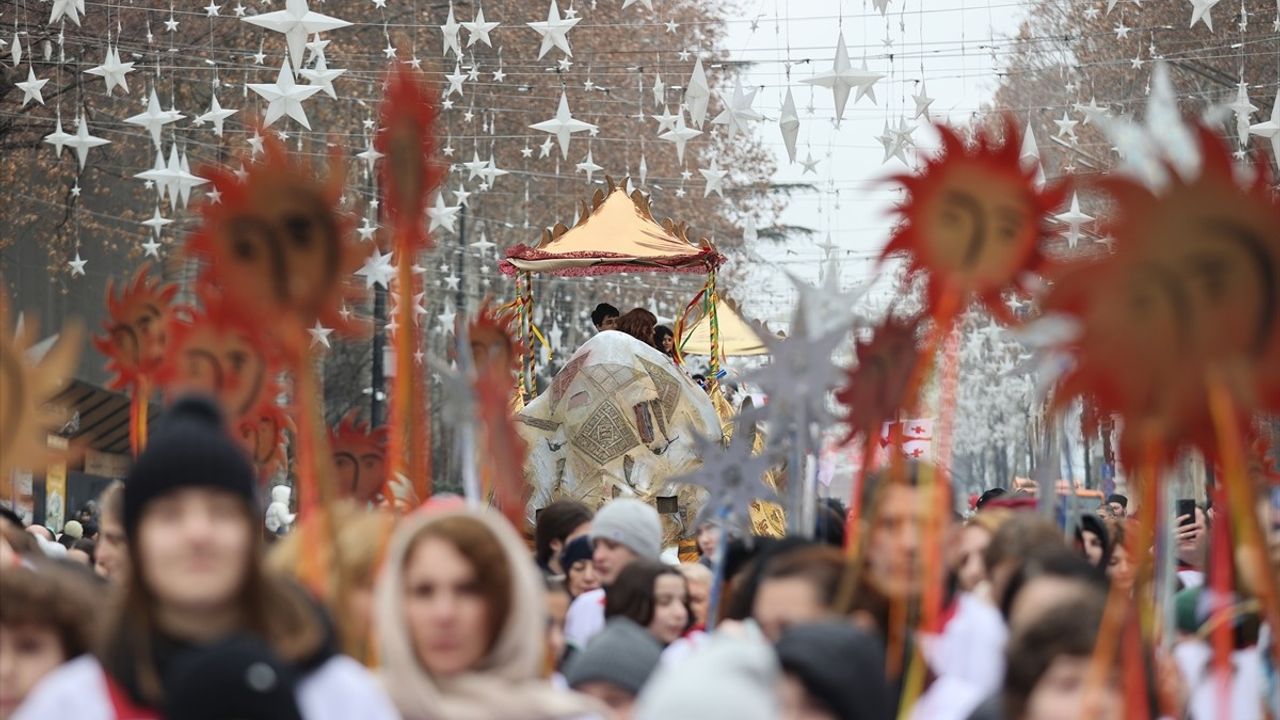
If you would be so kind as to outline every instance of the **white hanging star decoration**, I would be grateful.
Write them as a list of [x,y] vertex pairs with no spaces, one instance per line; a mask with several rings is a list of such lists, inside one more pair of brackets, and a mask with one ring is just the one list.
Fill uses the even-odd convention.
[[150,228],[156,238],[159,238],[164,227],[172,223],[172,220],[162,217],[160,213],[160,208],[158,204],[154,209],[153,216],[149,219],[141,222],[141,224]]
[[1210,32],[1214,32],[1211,10],[1221,0],[1188,0],[1192,6],[1192,12],[1191,21],[1189,27],[1193,28],[1199,22],[1203,21],[1208,28]]
[[488,240],[486,233],[482,232],[480,240],[475,241],[470,244],[471,247],[479,250],[482,257],[486,255],[488,250],[497,246]]
[[731,97],[722,95],[725,109],[712,120],[713,124],[724,125],[728,127],[730,142],[734,139],[739,130],[745,129],[747,122],[763,120],[763,116],[753,110],[751,106],[758,88],[752,88],[749,93],[744,93],[740,78],[738,78]]
[[366,288],[372,288],[376,285],[386,288],[395,273],[395,268],[392,262],[392,254],[389,252],[384,254],[375,247],[372,254],[366,258],[361,268],[354,273],[358,276],[363,277],[366,283]]
[[683,111],[681,111],[677,118],[675,127],[668,131],[659,135],[660,138],[666,140],[675,144],[677,153],[678,160],[682,165],[686,145],[689,140],[702,134],[702,131],[687,127],[685,123]]
[[1061,119],[1052,121],[1058,127],[1057,137],[1072,140],[1076,139],[1075,128],[1079,121],[1071,119],[1065,109]]
[[488,188],[491,189],[495,186],[496,179],[509,173],[509,171],[497,167],[495,158],[491,156],[486,162],[485,167],[481,170],[480,174]]
[[1280,94],[1278,94],[1271,113],[1269,120],[1250,126],[1250,133],[1269,140],[1276,163],[1280,166]]
[[788,86],[787,91],[778,121],[790,162],[794,163],[796,159],[796,145],[800,123],[791,89]]
[[700,56],[695,62],[689,81],[686,85],[684,103],[688,111],[690,120],[695,128],[701,128],[705,117],[710,97],[710,91],[704,68]]
[[111,96],[114,88],[118,86],[127,94],[129,92],[126,75],[133,71],[134,62],[122,63],[116,46],[108,45],[104,61],[99,65],[85,71],[86,73],[102,77],[105,82],[107,95]]
[[571,57],[572,53],[567,34],[581,19],[576,17],[562,19],[559,10],[557,0],[551,0],[546,22],[532,22],[526,24],[540,35],[542,40],[538,56],[540,60],[553,46],[559,49],[566,55]]
[[670,113],[668,108],[664,106],[663,111],[661,115],[651,115],[650,117],[659,123],[658,133],[662,133],[674,129],[677,116]]
[[317,318],[313,327],[307,330],[310,336],[310,347],[314,348],[318,345],[322,345],[326,349],[331,349],[331,342],[329,338],[333,331],[332,329],[324,327]]
[[86,274],[85,269],[87,262],[81,258],[77,249],[74,259],[68,261],[69,270],[72,278],[79,276],[83,276]]
[[803,168],[802,174],[812,173],[816,175],[816,167],[819,161],[812,158],[811,151],[807,156],[805,160],[801,161]]
[[374,147],[370,142],[367,147],[361,152],[356,155],[357,158],[364,160],[367,164],[369,173],[373,173],[375,168],[375,162],[385,156]]
[[24,107],[33,99],[37,101],[40,105],[44,105],[44,101],[41,90],[44,85],[48,82],[48,79],[37,79],[34,73],[33,67],[29,65],[28,72],[28,77],[26,81],[17,82],[13,84],[23,92],[23,98],[21,106]]
[[557,112],[554,118],[528,126],[533,129],[548,133],[557,137],[562,153],[562,158],[567,160],[572,133],[595,130],[597,126],[579,120],[573,117],[568,104],[567,94],[562,91]]
[[443,54],[447,56],[450,51],[454,51],[455,57],[461,58],[461,49],[459,36],[460,26],[456,21],[452,2],[450,3],[446,21],[444,25],[439,26],[442,33]]
[[1141,124],[1127,117],[1116,118],[1097,116],[1094,120],[1122,157],[1116,171],[1137,179],[1153,189],[1160,189],[1168,182],[1170,165],[1182,177],[1191,177],[1198,170],[1200,159],[1194,133],[1183,120],[1177,101],[1177,97],[1166,64],[1162,61],[1157,63],[1152,75],[1145,116]]
[[146,128],[150,131],[154,144],[157,148],[161,147],[161,131],[164,126],[182,119],[186,117],[174,110],[162,110],[156,91],[153,86],[148,101],[146,112],[125,119],[124,122]]
[[652,0],[624,0],[622,10],[638,2],[651,12],[654,10],[652,3]]
[[638,171],[640,183],[642,186],[646,184],[648,168],[646,158],[642,153],[638,167]]
[[721,170],[718,166],[718,158],[713,157],[709,168],[700,168],[699,172],[705,179],[704,197],[708,197],[711,192],[714,192],[721,197],[723,197],[723,182],[728,174],[726,170]]
[[86,162],[89,149],[109,144],[110,141],[89,134],[85,118],[82,114],[77,120],[77,132],[73,137],[63,140],[64,144],[75,149],[78,157],[80,169],[83,170]]
[[435,205],[427,209],[429,220],[429,231],[433,231],[439,228],[443,228],[449,232],[456,232],[457,216],[463,206],[446,206],[444,202],[443,193],[437,193]]
[[298,73],[308,80],[310,86],[321,88],[331,99],[337,99],[337,95],[332,84],[334,80],[346,73],[347,69],[328,69],[325,55],[321,52],[317,56],[314,68],[303,68]]
[[151,257],[157,260],[160,260],[159,251],[161,245],[155,238],[148,238],[146,242],[142,243],[141,246],[144,250],[144,258]]
[[[65,18],[70,19],[75,25],[80,26],[80,16],[85,14],[85,4],[84,0],[53,0],[50,16],[49,24],[53,24]],[[14,62],[16,67],[17,61]]]
[[803,82],[832,89],[836,111],[837,123],[842,121],[849,94],[853,88],[859,88],[859,97],[870,91],[870,87],[884,75],[853,68],[850,62],[845,41],[841,32],[838,39],[836,54],[831,71],[806,80]]
[[911,96],[914,102],[916,107],[913,119],[917,119],[923,116],[927,116],[934,99],[928,96],[927,91],[926,83],[922,81],[921,84],[919,94]]
[[444,75],[449,84],[445,92],[445,97],[447,98],[454,94],[463,95],[463,84],[466,79],[466,74],[461,71],[460,63],[456,63],[453,73]]
[[270,126],[277,120],[287,115],[309,130],[310,126],[302,102],[321,90],[321,87],[313,85],[296,85],[289,63],[286,59],[281,66],[275,83],[249,83],[247,87],[268,101],[268,107],[263,121],[265,126]]
[[1237,95],[1235,100],[1226,107],[1234,113],[1236,122],[1237,138],[1240,145],[1247,144],[1250,131],[1251,115],[1259,109],[1250,102],[1247,90],[1248,84],[1240,81],[1237,85]]
[[211,122],[213,125],[213,130],[216,136],[220,137],[223,135],[224,121],[231,116],[235,114],[238,110],[229,108],[225,109],[220,105],[216,93],[212,93],[211,97],[209,110],[195,119],[196,125],[202,125],[206,122]]
[[587,181],[590,185],[593,179],[593,174],[604,169],[594,162],[590,147],[584,160],[575,166],[576,172],[585,172],[587,176]]
[[1073,193],[1071,204],[1069,211],[1055,215],[1055,220],[1068,226],[1068,231],[1066,235],[1069,247],[1074,250],[1081,236],[1080,231],[1082,226],[1095,220],[1095,218],[1082,212],[1079,203],[1078,194]]
[[1046,181],[1046,176],[1044,172],[1039,151],[1032,124],[1028,121],[1025,130],[1019,157],[1023,170],[1034,168],[1036,172],[1034,180],[1037,188],[1043,187]]
[[482,7],[478,7],[473,21],[460,23],[461,25],[469,34],[467,45],[468,48],[472,47],[477,41],[482,42],[487,46],[492,47],[492,45],[489,33],[501,24],[498,22],[486,22]]
[[287,41],[289,56],[297,67],[301,67],[304,61],[304,49],[309,35],[339,29],[351,25],[347,21],[311,11],[306,0],[286,0],[286,9],[250,17],[243,17],[242,20],[251,24],[284,34]]
[[655,72],[655,80],[652,89],[654,104],[655,107],[660,107],[665,105],[665,91],[666,87],[660,75]]
[[54,146],[56,151],[56,156],[60,158],[65,143],[74,136],[64,131],[61,122],[60,114],[56,120],[56,126],[55,131],[44,137],[43,141]]

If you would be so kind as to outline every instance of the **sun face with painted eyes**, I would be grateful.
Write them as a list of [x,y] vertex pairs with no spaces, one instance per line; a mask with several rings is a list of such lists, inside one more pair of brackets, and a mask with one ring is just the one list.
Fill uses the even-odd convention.
[[843,420],[848,427],[849,432],[846,442],[859,433],[868,433],[873,437],[878,437],[880,424],[895,420],[907,399],[905,395],[911,374],[919,357],[916,341],[919,320],[894,318],[891,314],[874,331],[870,339],[857,341],[855,347],[856,365],[849,370],[846,385],[836,393],[836,398],[846,410]]
[[228,417],[234,421],[254,417],[259,409],[273,404],[272,379],[278,365],[262,330],[234,311],[220,293],[205,285],[198,289],[203,307],[175,319],[171,325],[170,351],[157,376],[167,395],[173,397],[189,392],[202,392],[217,399]]
[[909,273],[927,272],[929,313],[934,315],[946,294],[959,296],[958,307],[975,294],[998,319],[1011,319],[1000,295],[1009,290],[1022,291],[1022,274],[1039,272],[1046,261],[1041,247],[1048,234],[1045,228],[1047,215],[1066,198],[1066,188],[1058,185],[1043,191],[1036,190],[1033,173],[1022,168],[1019,161],[1020,135],[1010,121],[1005,123],[1005,141],[1001,145],[988,130],[979,131],[975,147],[967,147],[951,128],[938,126],[944,149],[917,174],[893,178],[907,190],[908,198],[896,211],[902,221],[882,253],[882,258],[901,253],[909,256]]
[[509,312],[495,311],[487,300],[467,328],[471,348],[473,367],[477,377],[492,377],[494,372],[499,376],[508,375],[514,371],[523,352],[521,343],[515,338],[511,328],[514,319]]
[[106,335],[93,338],[94,346],[108,358],[108,370],[115,374],[109,386],[119,389],[134,385],[155,372],[163,361],[167,344],[166,331],[172,312],[172,302],[177,292],[177,286],[163,283],[149,276],[149,266],[144,266],[117,294],[114,281],[109,281],[106,293],[108,319],[105,324]]
[[329,439],[338,476],[338,488],[340,496],[352,498],[362,503],[375,501],[382,489],[387,477],[387,448],[390,434],[386,427],[373,428],[358,419],[358,411],[352,410],[331,430]]
[[307,167],[289,157],[278,140],[266,138],[264,159],[247,167],[243,180],[226,168],[209,168],[206,173],[221,194],[221,203],[202,205],[203,227],[192,239],[190,251],[210,261],[209,276],[237,312],[259,319],[269,315],[293,318],[304,328],[319,320],[326,326],[343,328],[348,325],[338,312],[346,295],[345,280],[358,267],[364,253],[351,238],[351,220],[336,212],[343,179],[336,155],[323,182],[314,178]]
[[1061,383],[1060,396],[1093,395],[1103,410],[1123,415],[1126,422],[1121,451],[1133,458],[1138,450],[1137,428],[1153,428],[1164,438],[1170,455],[1182,444],[1194,445],[1211,457],[1217,453],[1217,437],[1208,411],[1209,376],[1214,373],[1225,381],[1241,416],[1280,408],[1280,208],[1269,194],[1270,177],[1263,169],[1248,188],[1237,183],[1227,148],[1215,136],[1203,129],[1199,135],[1203,169],[1193,178],[1175,177],[1168,186],[1156,192],[1129,180],[1109,180],[1099,184],[1115,201],[1116,211],[1107,228],[1116,239],[1115,255],[1070,271],[1056,281],[1045,303],[1046,310],[1074,314],[1082,321],[1083,333],[1075,348],[1078,362]]

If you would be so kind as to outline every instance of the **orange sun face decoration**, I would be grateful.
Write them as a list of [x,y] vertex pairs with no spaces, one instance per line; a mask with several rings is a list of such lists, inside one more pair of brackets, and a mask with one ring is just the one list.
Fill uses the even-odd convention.
[[429,92],[423,81],[404,67],[390,77],[386,100],[382,103],[381,129],[374,141],[375,149],[385,155],[379,171],[388,215],[397,232],[396,246],[411,251],[425,249],[428,238],[421,228],[428,194],[439,185],[444,169],[429,160],[434,156],[434,128],[437,112],[433,93]]
[[327,327],[348,328],[339,311],[346,296],[346,280],[359,265],[364,254],[351,237],[351,220],[336,212],[344,178],[336,154],[331,161],[328,175],[323,182],[314,178],[308,168],[290,158],[278,140],[266,137],[264,158],[248,167],[243,180],[226,168],[209,168],[204,172],[221,194],[221,204],[203,204],[203,226],[190,243],[188,250],[209,260],[209,276],[238,313],[257,319],[290,318],[302,329],[318,320]]
[[274,393],[278,391],[272,378],[277,369],[277,363],[261,330],[231,308],[224,296],[203,283],[198,290],[203,307],[184,318],[175,318],[170,331],[170,351],[157,377],[170,397],[187,392],[200,392],[217,398],[228,418],[239,419],[254,417],[261,408],[274,405]]
[[260,406],[252,413],[240,419],[236,426],[239,437],[258,469],[260,477],[265,480],[270,478],[286,465],[285,444],[286,430],[295,430],[293,424],[285,410],[272,402]]
[[847,409],[843,420],[848,427],[847,442],[860,432],[872,437],[878,437],[881,423],[897,420],[899,412],[908,400],[905,396],[912,372],[920,357],[916,341],[919,320],[915,318],[904,320],[889,315],[867,341],[857,340],[855,347],[857,365],[849,370],[847,384],[836,393],[836,399]]
[[105,324],[106,336],[93,338],[94,346],[108,358],[108,370],[115,374],[109,386],[114,389],[122,389],[137,384],[157,371],[165,356],[167,327],[173,312],[172,303],[178,289],[175,285],[162,283],[149,276],[149,267],[145,266],[116,294],[114,280],[109,281],[106,292],[108,319]]
[[47,405],[70,380],[79,356],[82,327],[78,324],[71,324],[64,328],[59,339],[37,364],[30,363],[25,352],[38,340],[38,329],[33,322],[25,322],[19,335],[11,336],[7,300],[0,293],[0,484],[8,485],[11,468],[18,467],[34,470],[42,469],[50,458],[48,435],[57,429],[62,413]]
[[1010,289],[1022,291],[1021,274],[1038,272],[1046,262],[1041,247],[1047,236],[1046,217],[1066,199],[1066,186],[1055,186],[1044,191],[1036,190],[1033,172],[1022,169],[1019,158],[1021,135],[1009,119],[1005,122],[1005,142],[1001,144],[986,131],[979,131],[976,147],[968,148],[953,130],[938,125],[944,149],[917,174],[894,177],[908,192],[908,199],[896,210],[902,221],[882,253],[881,260],[898,252],[910,256],[909,273],[928,273],[928,309],[935,317],[945,295],[956,294],[956,312],[972,292],[983,302],[989,312],[1002,320],[1012,320],[1000,294]]
[[519,359],[523,353],[523,345],[515,338],[511,328],[514,318],[511,312],[493,309],[487,300],[467,328],[476,377],[492,377],[495,370],[498,377],[508,377],[516,369]]
[[1068,272],[1049,295],[1045,308],[1076,315],[1084,330],[1076,346],[1078,362],[1061,387],[1062,395],[1093,394],[1102,409],[1121,414],[1127,420],[1121,451],[1134,458],[1137,428],[1152,428],[1162,436],[1170,456],[1183,444],[1194,445],[1211,457],[1217,454],[1217,439],[1208,409],[1209,374],[1221,376],[1242,419],[1255,412],[1280,410],[1280,208],[1269,194],[1270,177],[1261,164],[1253,185],[1243,189],[1236,180],[1228,151],[1217,137],[1200,129],[1201,171],[1195,178],[1174,177],[1167,188],[1154,192],[1132,181],[1115,179],[1100,184],[1116,201],[1117,211],[1108,229],[1117,241],[1115,256]]
[[338,491],[340,496],[353,498],[358,502],[364,503],[376,501],[387,479],[387,448],[390,434],[386,427],[373,428],[358,420],[358,410],[352,410],[345,415],[337,426],[331,431],[329,440],[338,474]]

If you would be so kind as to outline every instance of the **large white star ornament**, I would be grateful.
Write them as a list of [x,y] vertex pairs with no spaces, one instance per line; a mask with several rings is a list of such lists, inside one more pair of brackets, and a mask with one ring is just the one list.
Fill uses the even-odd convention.
[[304,51],[308,36],[316,33],[329,31],[349,26],[350,22],[311,11],[306,0],[286,0],[286,9],[250,17],[242,17],[244,21],[285,35],[288,45],[289,55],[295,65],[300,68],[304,61]]
[[114,88],[118,86],[127,94],[129,92],[126,75],[133,71],[134,62],[122,63],[119,55],[118,47],[108,45],[104,61],[99,65],[84,72],[101,77],[105,82],[107,95],[111,96]]
[[572,51],[566,35],[582,18],[561,18],[557,0],[551,0],[546,22],[531,22],[526,24],[540,35],[542,40],[538,56],[540,60],[553,47],[559,48],[567,56],[572,56]]
[[214,132],[216,136],[221,137],[223,133],[224,121],[238,111],[237,109],[223,108],[219,102],[215,92],[211,96],[210,107],[207,112],[197,117],[195,121],[198,125],[208,122],[212,123]]
[[44,105],[44,101],[41,90],[44,85],[48,82],[48,79],[37,79],[34,73],[33,67],[29,65],[28,72],[28,77],[26,81],[18,82],[13,84],[23,92],[22,107],[24,107],[33,99],[37,101],[40,105]]
[[487,46],[492,47],[492,45],[489,33],[501,24],[498,22],[486,22],[482,7],[478,7],[473,21],[469,22],[462,22],[461,25],[469,34],[467,45],[468,49],[478,41],[481,42]]
[[263,121],[265,126],[269,126],[282,117],[287,115],[309,130],[310,126],[302,102],[324,88],[313,85],[296,85],[289,63],[286,59],[281,66],[275,83],[249,83],[248,88],[267,100],[269,104]]
[[726,125],[728,129],[730,142],[734,139],[738,131],[745,129],[748,122],[762,120],[763,116],[756,112],[751,107],[758,89],[753,87],[749,92],[744,92],[741,81],[738,77],[732,96],[728,97],[722,95],[725,109],[712,120],[713,124]]
[[682,165],[686,145],[689,140],[702,134],[702,131],[687,127],[685,123],[683,110],[678,117],[674,128],[666,132],[659,135],[660,138],[666,140],[675,144],[677,153],[678,160]]
[[778,121],[790,162],[794,163],[796,159],[796,145],[800,123],[790,86],[787,91]]
[[1250,126],[1250,133],[1269,140],[1275,162],[1280,166],[1280,94],[1277,94],[1269,120]]
[[161,147],[161,133],[164,126],[182,119],[186,117],[173,110],[163,110],[154,86],[150,94],[145,112],[126,118],[124,122],[148,129],[157,148]]
[[65,145],[76,149],[80,169],[83,170],[86,162],[89,149],[102,146],[110,143],[110,141],[89,134],[86,120],[82,114],[77,121],[77,131],[75,135],[63,141]]
[[529,128],[555,135],[562,151],[562,158],[567,160],[572,133],[595,130],[597,126],[579,120],[573,117],[568,104],[567,95],[562,91],[557,113],[553,118],[529,126]]
[[822,73],[803,82],[832,89],[835,106],[837,123],[842,120],[850,91],[854,88],[859,88],[859,97],[869,92],[872,85],[884,75],[853,68],[850,62],[845,41],[841,32],[838,39],[836,54],[831,72]]

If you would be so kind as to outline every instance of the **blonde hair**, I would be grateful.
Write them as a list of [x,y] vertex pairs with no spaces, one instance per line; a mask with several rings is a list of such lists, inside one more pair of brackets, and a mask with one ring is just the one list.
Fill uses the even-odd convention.
[[708,567],[700,563],[682,563],[676,566],[689,584],[699,584],[710,585],[713,581],[713,573]]

